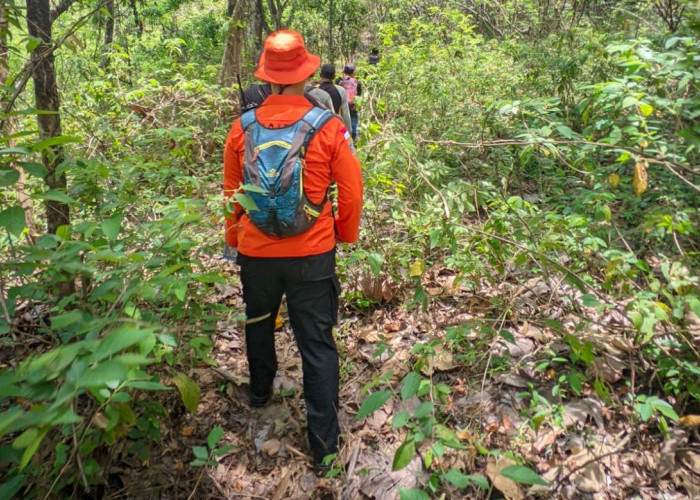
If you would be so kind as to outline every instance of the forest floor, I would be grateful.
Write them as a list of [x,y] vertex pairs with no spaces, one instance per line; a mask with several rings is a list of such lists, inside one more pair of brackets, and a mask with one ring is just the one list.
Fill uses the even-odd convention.
[[[220,318],[215,346],[215,366],[201,365],[188,373],[203,389],[197,415],[185,412],[175,392],[163,403],[171,418],[163,424],[162,448],[153,451],[146,470],[142,469],[138,480],[123,476],[126,497],[150,497],[148,484],[160,492],[159,498],[285,498],[399,499],[399,489],[424,488],[432,473],[453,469],[489,478],[491,490],[459,489],[446,481],[440,482],[444,498],[656,498],[675,499],[700,497],[700,438],[697,427],[672,424],[665,440],[653,422],[641,423],[632,406],[626,403],[628,392],[643,393],[656,382],[630,339],[630,329],[620,307],[600,313],[581,304],[580,295],[555,276],[531,279],[522,284],[508,280],[495,287],[464,287],[451,270],[438,267],[425,271],[422,283],[430,296],[428,308],[408,307],[399,300],[402,292],[395,284],[390,303],[360,312],[343,309],[336,336],[341,354],[340,423],[344,435],[334,478],[317,478],[311,469],[305,426],[301,363],[287,319],[277,335],[279,370],[271,403],[261,409],[250,408],[247,401],[247,365],[242,324],[233,317],[244,309],[234,264],[214,259],[212,265],[222,267],[231,284],[217,287],[213,300],[231,307],[231,318]],[[421,372],[425,379],[451,388],[436,418],[458,437],[462,449],[449,448],[426,469],[421,458],[437,436],[428,437],[405,469],[391,471],[394,454],[405,438],[407,428],[393,429],[391,417],[403,411],[413,412],[420,402],[417,397],[400,399],[401,381],[419,355],[414,347],[438,339]],[[571,346],[563,341],[567,332],[553,332],[541,318],[556,318],[571,333],[585,316],[590,326],[576,335],[597,353],[585,374],[588,380],[599,378],[610,390],[606,403],[585,380],[578,396],[563,388],[562,399],[552,396],[553,388],[571,373],[571,364],[553,361],[558,356],[571,356]],[[218,457],[218,465],[204,468],[190,467],[193,446],[205,446],[208,432],[219,424],[225,430],[220,445],[235,445],[229,453]],[[353,419],[367,393],[362,388],[374,382],[373,390],[390,387],[397,395],[368,417]],[[549,483],[550,487],[521,485],[500,474],[500,470],[521,459]],[[484,330],[467,332],[458,344],[445,341],[448,328],[493,318],[494,328],[511,334],[485,337]],[[504,312],[496,310],[495,303],[508,304]]]

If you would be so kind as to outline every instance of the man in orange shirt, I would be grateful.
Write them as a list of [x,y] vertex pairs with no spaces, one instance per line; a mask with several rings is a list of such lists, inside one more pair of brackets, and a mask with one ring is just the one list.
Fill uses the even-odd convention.
[[[335,271],[335,241],[352,243],[357,240],[362,206],[362,178],[360,164],[348,142],[348,132],[339,118],[334,116],[318,129],[309,142],[303,162],[303,189],[310,203],[321,204],[320,215],[309,229],[295,236],[279,237],[262,232],[238,203],[233,203],[233,211],[226,219],[226,244],[237,251],[237,261],[240,266],[247,320],[245,330],[250,376],[250,404],[255,407],[263,406],[271,396],[273,379],[277,369],[274,335],[274,324],[282,296],[286,294],[290,321],[302,359],[308,434],[316,472],[323,472],[322,460],[325,456],[337,452],[339,431],[338,421],[339,359],[331,329],[337,321],[339,284]],[[319,68],[320,58],[308,53],[301,35],[293,31],[278,31],[268,36],[255,76],[271,84],[272,94],[254,111],[256,123],[268,130],[293,126],[313,107],[303,95],[307,80]],[[247,156],[257,158],[257,151],[246,151],[246,133],[239,118],[234,123],[227,138],[224,155],[224,194],[228,197],[239,191],[244,182],[244,162]],[[327,192],[332,182],[337,184],[337,214],[333,213]]]

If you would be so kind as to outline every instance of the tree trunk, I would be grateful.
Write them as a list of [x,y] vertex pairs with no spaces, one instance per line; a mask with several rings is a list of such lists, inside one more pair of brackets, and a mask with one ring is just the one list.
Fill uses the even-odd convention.
[[136,4],[136,0],[130,0],[130,4],[132,11],[134,19],[134,21],[138,29],[139,37],[140,39],[143,34],[143,24],[139,17],[138,9]]
[[[7,40],[9,32],[9,27],[7,7],[4,1],[0,5],[0,84],[10,86],[12,82],[9,81],[9,53]],[[25,213],[25,224],[28,229],[28,238],[30,242],[34,243],[37,233],[37,229],[33,213],[31,201],[26,189],[26,174],[23,168],[15,166],[19,173],[19,178],[16,185],[18,200]],[[6,136],[12,136],[15,132],[15,125],[13,116],[8,116],[5,121],[5,128],[0,133]],[[16,139],[10,139],[7,145],[11,148],[16,146]],[[0,103],[3,109],[8,105],[3,99]]]
[[236,80],[236,75],[241,72],[244,31],[240,25],[243,20],[245,9],[245,0],[235,0],[229,26],[219,79],[220,86],[230,88]]
[[101,64],[101,68],[108,69],[110,65],[112,46],[114,35],[114,30],[115,22],[114,18],[115,12],[115,7],[114,0],[105,0],[104,6],[107,13],[105,28],[103,55]]
[[[48,114],[37,114],[37,120],[41,140],[62,135],[59,111],[60,102],[53,53],[51,49],[52,37],[51,30],[52,26],[49,0],[26,0],[26,15],[28,31],[31,36],[41,39],[42,43],[31,53],[36,109],[52,112]],[[52,190],[66,190],[67,180],[64,173],[56,175],[57,167],[64,161],[64,150],[59,144],[42,149],[42,161],[48,172],[44,179],[48,188]],[[53,200],[45,200],[48,233],[55,234],[60,226],[71,224],[69,206],[65,203]],[[60,286],[59,295],[66,296],[74,293],[74,280],[68,279]]]

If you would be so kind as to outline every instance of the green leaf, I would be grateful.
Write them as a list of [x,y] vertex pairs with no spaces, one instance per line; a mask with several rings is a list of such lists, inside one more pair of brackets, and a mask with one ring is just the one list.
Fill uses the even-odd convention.
[[457,469],[450,469],[443,477],[453,485],[459,488],[466,488],[469,484],[469,477]]
[[372,273],[375,277],[379,277],[380,272],[382,264],[384,260],[382,256],[376,253],[370,253],[368,256],[368,260]]
[[7,500],[11,500],[17,492],[21,489],[25,482],[26,478],[23,474],[18,474],[8,480],[0,486],[0,498]]
[[399,488],[399,494],[400,500],[430,500],[430,496],[425,491],[417,489],[403,489]]
[[403,401],[413,396],[417,393],[419,386],[421,378],[419,374],[415,372],[409,372],[404,378],[402,382],[401,397]]
[[60,314],[51,318],[51,328],[54,330],[61,330],[82,320],[82,312],[76,309],[66,313]]
[[371,414],[385,404],[386,402],[392,395],[392,391],[378,391],[368,396],[362,403],[354,419],[354,420],[358,420],[366,416]]
[[127,368],[121,363],[111,360],[102,363],[84,373],[80,378],[78,382],[78,387],[107,387],[114,389],[127,379]]
[[19,237],[24,230],[25,224],[25,211],[20,207],[11,207],[0,212],[0,227],[6,227],[9,232],[13,235]]
[[177,372],[173,377],[173,382],[177,387],[180,393],[184,405],[187,410],[194,414],[197,414],[197,410],[201,395],[201,390],[197,383],[185,374]]
[[126,387],[144,390],[170,390],[172,389],[159,383],[150,381],[131,381],[126,384]]
[[16,183],[19,179],[19,172],[15,169],[11,167],[7,169],[4,168],[0,168],[0,187],[7,187],[12,185]]
[[123,219],[123,213],[114,213],[109,219],[105,220],[101,223],[101,228],[103,233],[108,240],[115,241],[121,229],[121,223]]
[[192,448],[195,456],[196,457],[201,460],[207,460],[209,455],[208,451],[205,447],[201,446],[195,446]]
[[49,190],[49,191],[42,193],[36,195],[37,198],[47,200],[54,201],[67,204],[74,203],[76,200],[69,196],[63,191],[57,190]]
[[22,167],[24,171],[35,177],[41,178],[45,177],[48,173],[48,171],[44,165],[40,163],[27,161],[28,162],[22,161],[17,163]]
[[31,145],[32,151],[36,152],[53,146],[56,146],[68,143],[77,143],[82,141],[79,138],[70,136],[57,136],[55,137],[51,137],[33,144]]
[[91,356],[91,363],[99,361],[142,341],[153,334],[153,329],[145,329],[141,327],[133,325],[127,325],[109,334],[101,340]]
[[36,37],[28,35],[26,41],[26,49],[28,53],[30,53],[39,46],[42,42],[41,38]]
[[25,450],[23,455],[19,463],[19,471],[22,471],[27,465],[38,448],[41,442],[48,431],[49,427],[47,426],[42,432],[37,435],[33,441],[29,444]]
[[12,444],[13,448],[18,450],[20,449],[24,449],[28,446],[35,440],[39,433],[39,429],[33,427],[26,430],[15,439]]
[[223,430],[220,425],[212,429],[208,435],[207,440],[207,444],[210,449],[214,449],[223,436]]
[[420,404],[416,409],[414,413],[414,417],[419,420],[429,415],[431,415],[434,409],[434,404],[429,401]]
[[255,211],[259,210],[254,200],[248,195],[241,193],[237,193],[232,196],[238,204],[244,209],[248,211]]
[[506,330],[499,330],[499,335],[505,339],[508,342],[514,345],[516,345],[516,343],[514,335]]
[[266,194],[267,190],[259,186],[252,184],[246,184],[242,186],[241,185],[241,189],[247,192],[250,192],[260,194]]
[[7,428],[21,416],[25,413],[20,407],[14,406],[0,414],[0,438],[4,435]]
[[555,128],[559,133],[559,134],[568,139],[572,139],[575,135],[573,131],[567,126],[563,125],[559,125]]
[[392,426],[395,430],[401,428],[407,424],[410,419],[410,414],[407,412],[401,412],[394,415],[392,419]]
[[514,481],[523,484],[549,486],[549,484],[533,471],[527,467],[519,465],[515,465],[506,467],[500,471],[501,475]]
[[469,479],[479,488],[483,490],[489,490],[490,486],[488,481],[484,476],[478,475],[468,475]]
[[644,103],[640,103],[639,105],[639,109],[643,116],[647,117],[648,116],[652,113],[654,109],[651,105]]
[[600,303],[598,299],[593,295],[589,294],[583,294],[581,298],[584,305],[584,306],[589,307],[596,307],[600,305]]
[[670,404],[662,399],[657,398],[651,399],[647,401],[647,404],[650,404],[653,408],[661,413],[668,418],[676,421],[680,420],[678,415]]
[[28,149],[23,147],[7,147],[9,148],[4,148],[0,149],[0,155],[11,154],[31,154],[31,150]]
[[416,449],[415,444],[413,437],[409,435],[406,440],[397,450],[394,456],[392,467],[392,470],[396,471],[402,469],[408,465],[414,457]]
[[236,449],[236,445],[227,445],[216,449],[213,453],[214,456],[220,456],[229,452],[232,450]]

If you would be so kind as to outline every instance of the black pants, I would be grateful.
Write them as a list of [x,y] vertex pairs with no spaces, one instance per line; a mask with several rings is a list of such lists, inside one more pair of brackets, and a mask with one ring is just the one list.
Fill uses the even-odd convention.
[[277,368],[274,333],[274,324],[283,294],[286,294],[290,321],[302,359],[304,394],[307,407],[307,419],[308,435],[315,462],[319,462],[326,454],[336,453],[339,430],[337,413],[339,384],[339,362],[337,349],[332,336],[332,328],[337,321],[339,285],[335,272],[335,250],[320,255],[292,258],[261,258],[239,255],[238,259],[241,269],[241,278],[248,322],[245,329],[252,397],[263,397],[269,393]]

